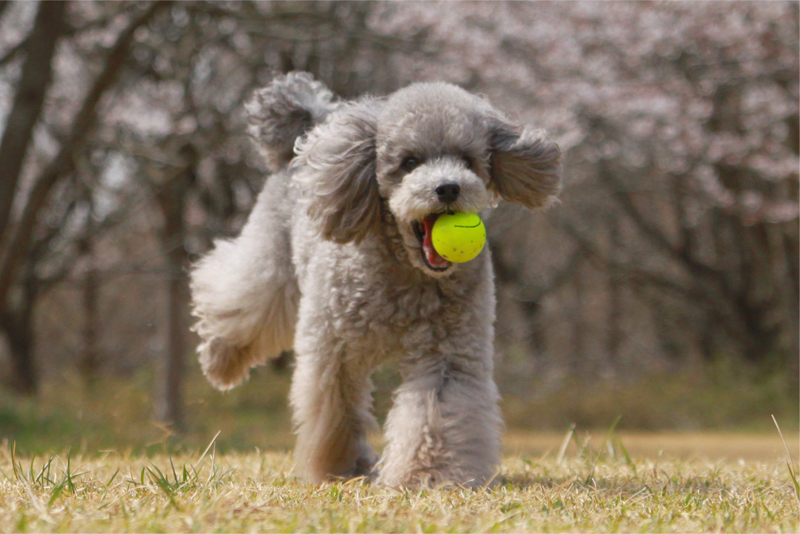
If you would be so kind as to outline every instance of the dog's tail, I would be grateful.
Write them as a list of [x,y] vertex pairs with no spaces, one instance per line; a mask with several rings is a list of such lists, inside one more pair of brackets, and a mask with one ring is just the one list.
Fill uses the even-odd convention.
[[253,96],[245,105],[250,125],[249,131],[273,171],[277,171],[285,167],[294,156],[295,141],[314,126],[324,121],[327,116],[339,106],[332,92],[306,72],[293,72],[275,78],[268,86],[255,92]]
[[292,73],[277,77],[269,86],[256,92],[246,106],[251,125],[250,131],[276,173],[268,179],[240,236],[232,240],[217,240],[215,248],[195,265],[191,273],[192,313],[198,319],[194,329],[201,338],[199,359],[204,373],[211,382],[220,389],[230,389],[247,378],[251,367],[262,364],[282,351],[292,349],[299,295],[292,259],[290,236],[291,213],[294,205],[289,192],[289,171],[279,172],[292,160],[295,140],[328,116],[338,105],[330,91],[306,73]]
[[299,296],[296,277],[292,263],[289,226],[292,203],[287,196],[288,173],[278,173],[269,179],[240,235],[232,240],[216,240],[214,249],[198,262],[191,271],[192,313],[197,319],[194,329],[202,339],[198,349],[202,370],[212,384],[223,390],[230,389],[248,378],[251,367],[263,364],[283,351],[292,349]]

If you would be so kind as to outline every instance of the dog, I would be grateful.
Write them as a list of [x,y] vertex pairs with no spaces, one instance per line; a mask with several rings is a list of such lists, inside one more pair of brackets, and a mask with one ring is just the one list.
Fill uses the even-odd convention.
[[[415,83],[384,98],[366,97],[345,103],[306,72],[279,76],[246,104],[252,137],[273,169],[239,237],[221,241],[191,269],[191,288],[201,368],[212,384],[225,391],[247,379],[250,368],[293,348],[296,358],[290,395],[296,441],[296,468],[313,483],[365,475],[386,486],[416,488],[455,484],[476,488],[490,483],[499,468],[502,424],[493,372],[495,289],[489,247],[468,263],[454,264],[441,257],[431,244],[431,229],[438,215],[447,212],[482,213],[502,199],[535,209],[553,203],[561,184],[560,150],[543,132],[512,122],[486,100],[449,83]],[[403,376],[385,425],[386,446],[380,461],[365,437],[377,425],[371,413],[371,374],[379,365],[395,363]]]

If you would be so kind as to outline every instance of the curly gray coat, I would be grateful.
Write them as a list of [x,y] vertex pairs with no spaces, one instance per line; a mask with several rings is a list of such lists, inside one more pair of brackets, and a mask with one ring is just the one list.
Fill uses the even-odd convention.
[[[252,133],[276,171],[268,180],[240,237],[222,242],[196,265],[190,277],[202,368],[210,382],[225,390],[246,380],[250,368],[294,347],[296,363],[290,397],[297,440],[297,467],[312,481],[372,474],[382,485],[416,487],[454,483],[477,487],[491,480],[499,464],[501,420],[493,371],[495,301],[493,273],[488,247],[473,261],[456,265],[441,258],[430,244],[430,229],[438,214],[449,211],[478,213],[491,207],[499,197],[533,208],[548,205],[560,188],[560,149],[539,131],[513,124],[485,100],[447,83],[417,83],[386,97],[339,102],[325,87],[303,72],[280,77],[248,102]],[[366,441],[366,432],[376,425],[371,414],[371,372],[388,361],[399,365],[403,377],[385,427],[387,445],[380,462]]]

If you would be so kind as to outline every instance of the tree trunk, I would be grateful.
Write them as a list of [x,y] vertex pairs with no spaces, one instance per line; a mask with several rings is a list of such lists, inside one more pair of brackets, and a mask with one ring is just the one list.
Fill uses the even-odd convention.
[[157,417],[180,431],[184,426],[184,417],[182,401],[182,386],[184,371],[184,361],[188,346],[186,312],[188,305],[188,292],[186,272],[189,257],[184,245],[186,231],[184,220],[185,198],[193,180],[192,170],[187,168],[161,186],[156,194],[165,221],[161,235],[161,242],[167,263],[166,349],[162,363],[161,389],[157,404]]
[[182,387],[184,371],[184,361],[187,348],[186,337],[186,324],[184,317],[187,295],[182,272],[185,265],[183,254],[170,254],[167,294],[167,327],[166,331],[167,347],[163,362],[162,391],[160,397],[158,412],[159,419],[172,425],[179,430],[184,428],[184,423],[182,399]]
[[15,192],[20,176],[26,152],[33,134],[33,130],[41,112],[46,92],[52,77],[52,59],[55,53],[57,42],[64,29],[65,1],[40,2],[34,26],[24,45],[26,56],[16,94],[6,124],[0,147],[0,235],[7,228]]
[[33,355],[33,335],[30,320],[21,317],[13,321],[14,327],[10,329],[5,329],[9,344],[13,375],[11,381],[12,388],[20,394],[32,396],[38,392],[38,378]]
[[608,362],[614,373],[618,372],[620,368],[620,350],[622,343],[622,331],[621,326],[623,309],[622,296],[622,285],[619,270],[614,266],[621,262],[620,253],[623,246],[618,218],[609,219],[610,233],[610,248],[609,257],[612,267],[608,272],[608,283],[609,307],[607,321],[607,354]]
[[99,317],[98,298],[100,281],[98,272],[93,263],[91,244],[87,238],[81,244],[82,252],[87,259],[89,265],[85,274],[83,284],[84,330],[84,352],[79,365],[86,385],[90,389],[94,389],[100,374],[100,365],[101,359],[98,345]]
[[542,360],[547,351],[545,331],[542,326],[543,324],[541,313],[542,308],[541,303],[538,301],[522,301],[521,304],[529,328],[527,344],[533,357],[537,359]]
[[582,271],[578,269],[573,280],[573,285],[575,298],[572,309],[573,328],[572,335],[572,352],[568,364],[571,372],[575,377],[585,373],[587,369],[588,355],[586,350],[587,346],[586,341],[588,334],[588,324],[584,315],[585,284]]
[[39,379],[35,363],[34,352],[33,313],[36,296],[36,281],[31,273],[27,273],[23,286],[23,293],[19,308],[14,310],[0,310],[0,327],[5,332],[9,345],[12,370],[11,387],[20,394],[34,396],[38,391]]

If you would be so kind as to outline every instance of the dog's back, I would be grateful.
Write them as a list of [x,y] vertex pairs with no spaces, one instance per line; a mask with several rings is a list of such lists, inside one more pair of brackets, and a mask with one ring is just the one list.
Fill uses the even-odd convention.
[[265,363],[269,359],[292,347],[299,294],[292,261],[290,230],[294,200],[289,185],[291,171],[287,167],[292,158],[295,141],[337,107],[332,93],[306,73],[294,73],[276,78],[268,87],[257,92],[247,106],[251,125],[250,131],[274,173],[268,180],[240,236],[232,240],[220,240],[215,243],[215,248],[198,263],[191,272],[191,282],[193,313],[198,320],[194,330],[202,337],[199,349],[202,369],[210,381],[221,389],[230,389],[246,379],[251,367]]

